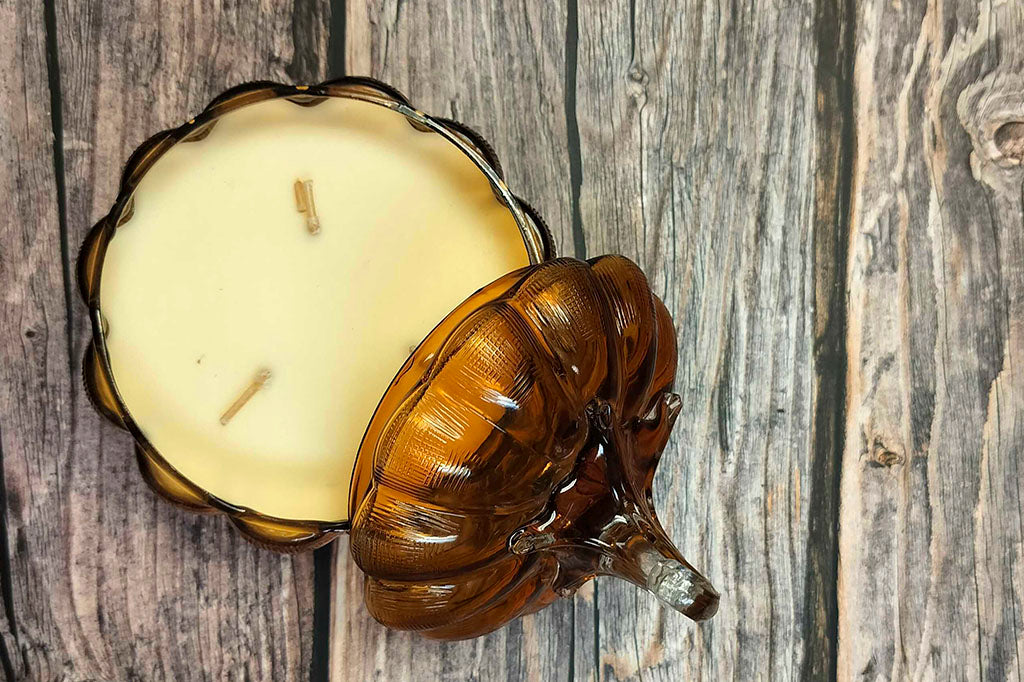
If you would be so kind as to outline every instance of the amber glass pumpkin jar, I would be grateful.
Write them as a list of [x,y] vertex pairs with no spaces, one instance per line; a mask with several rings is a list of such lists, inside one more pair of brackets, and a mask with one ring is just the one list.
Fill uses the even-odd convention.
[[621,256],[603,256],[587,262],[561,258],[514,273],[491,284],[450,314],[413,354],[384,397],[362,443],[352,488],[351,553],[366,576],[366,603],[372,614],[386,625],[445,639],[477,636],[573,592],[585,581],[601,573],[630,580],[697,621],[717,611],[718,595],[673,546],[654,513],[651,490],[656,467],[680,408],[679,397],[670,392],[676,369],[676,344],[671,318],[637,266]]

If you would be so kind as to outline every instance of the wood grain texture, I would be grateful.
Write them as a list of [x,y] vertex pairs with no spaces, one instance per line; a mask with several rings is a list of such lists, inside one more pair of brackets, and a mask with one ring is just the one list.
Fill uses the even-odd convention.
[[[45,528],[39,543],[54,543],[64,502],[56,499],[60,473],[54,465],[60,453],[69,451],[72,436],[68,347],[65,334],[65,304],[50,125],[44,14],[34,3],[0,3],[0,42],[3,46],[0,68],[0,92],[6,113],[0,119],[3,161],[0,165],[0,187],[7,198],[0,242],[0,297],[0,447],[4,468],[4,511],[2,532],[4,619],[0,627],[2,664],[7,679],[26,676],[30,669],[56,672],[65,662],[66,654],[50,655],[50,642],[57,627],[54,614],[32,608],[32,604],[46,601],[51,585],[35,565],[46,560],[45,554],[36,559],[24,524],[37,514]],[[35,510],[22,511],[36,499],[45,497]],[[32,434],[30,443],[23,434]]]
[[[0,663],[10,679],[316,679],[458,680],[895,679],[1006,679],[1020,676],[1024,604],[1021,465],[1024,449],[1024,46],[1024,7],[1013,0],[718,1],[586,0],[504,4],[442,0],[327,3],[104,2],[0,0],[0,187],[9,200],[0,238],[0,426],[4,515],[0,538]],[[78,367],[88,328],[68,274],[84,231],[109,208],[122,162],[145,136],[189,117],[226,86],[256,78],[312,82],[344,70],[393,82],[424,110],[468,122],[494,143],[512,187],[547,217],[562,255],[626,254],[640,263],[675,317],[680,341],[679,390],[685,407],[656,481],[656,503],[673,539],[723,593],[721,612],[698,627],[631,586],[600,578],[573,597],[479,640],[438,644],[378,627],[362,607],[362,579],[343,540],[336,548],[330,584],[329,659],[314,660],[314,559],[273,555],[247,546],[221,519],[181,513],[154,498],[137,475],[128,438],[96,417],[79,386]],[[331,553],[318,555],[320,591]]]
[[1018,2],[871,2],[859,5],[856,22],[857,146],[850,254],[849,407],[842,482],[840,677],[846,679],[1019,679],[1024,585],[1021,476],[1024,453],[1024,249],[1020,128],[1012,123],[1024,120],[1024,7]]
[[[833,95],[818,92],[818,17],[812,3],[765,2],[663,4],[643,1],[581,4],[578,105],[582,160],[581,212],[588,253],[620,252],[639,262],[674,317],[680,344],[677,388],[685,406],[655,482],[655,505],[681,550],[723,593],[720,611],[711,622],[695,627],[643,593],[611,580],[597,581],[601,679],[728,679],[825,677],[831,668],[828,617],[832,575],[818,575],[836,549],[826,499],[833,491],[826,461],[839,455],[830,439],[817,436],[818,401],[826,416],[838,409],[816,356],[825,333],[833,331],[815,299],[836,281],[820,282],[818,260],[834,261],[837,174],[827,172],[834,150],[818,150],[816,143],[840,144],[821,127],[815,102],[834,107]],[[814,517],[825,529],[812,535]],[[839,49],[833,35],[826,49]]]
[[323,77],[327,19],[314,8],[223,6],[219,3],[151,3],[57,2],[56,6],[24,1],[2,3],[4,109],[3,194],[18,198],[0,236],[4,303],[0,319],[0,409],[6,509],[5,538],[11,561],[4,586],[6,617],[2,630],[12,677],[31,680],[140,679],[308,679],[312,647],[313,563],[311,556],[283,557],[248,546],[222,518],[197,516],[174,509],[151,494],[137,472],[130,438],[101,420],[85,398],[77,371],[88,333],[85,313],[67,276],[85,231],[110,207],[123,161],[148,135],[190,117],[222,89],[241,81],[264,77],[302,81]]
[[[566,6],[564,2],[520,3],[507,7],[494,3],[415,2],[388,1],[380,3],[349,2],[346,20],[346,64],[348,73],[377,77],[401,89],[417,107],[433,114],[455,118],[478,130],[496,149],[511,189],[536,207],[549,223],[560,253],[572,253],[570,194],[564,91]],[[334,581],[331,662],[331,679],[438,680],[586,679],[588,673],[574,668],[574,609],[566,600],[484,638],[464,642],[442,643],[427,641],[409,632],[387,632],[366,613],[362,603],[362,575],[350,558],[346,539],[338,543]],[[581,665],[593,661],[593,653],[578,650]],[[585,635],[592,647],[592,634]]]

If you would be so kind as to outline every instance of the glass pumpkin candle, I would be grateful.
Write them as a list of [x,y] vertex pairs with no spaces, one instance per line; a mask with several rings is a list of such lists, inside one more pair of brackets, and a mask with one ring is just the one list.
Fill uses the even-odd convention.
[[371,79],[348,78],[308,87],[255,83],[228,90],[186,125],[154,136],[134,153],[124,173],[116,203],[85,240],[79,260],[79,281],[94,327],[84,363],[85,386],[100,412],[135,436],[140,471],[157,493],[192,510],[225,512],[248,539],[281,552],[310,549],[351,528],[353,557],[367,575],[367,605],[380,622],[442,638],[475,636],[544,605],[597,574],[619,574],[697,620],[716,609],[718,594],[675,550],[654,515],[650,494],[654,470],[678,410],[678,399],[669,392],[676,362],[672,322],[635,265],[617,256],[586,263],[553,257],[549,233],[533,210],[508,191],[491,148],[468,127],[416,111],[395,89]]

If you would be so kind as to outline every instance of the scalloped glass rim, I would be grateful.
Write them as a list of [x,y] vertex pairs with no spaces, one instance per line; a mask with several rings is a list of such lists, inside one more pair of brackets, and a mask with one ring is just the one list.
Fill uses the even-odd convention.
[[162,131],[148,138],[132,153],[121,175],[117,197],[110,211],[91,228],[80,249],[77,265],[78,290],[89,311],[93,336],[83,358],[82,375],[86,393],[101,416],[133,435],[139,469],[145,481],[157,494],[175,505],[199,513],[224,513],[245,538],[260,546],[282,552],[307,551],[325,544],[350,528],[350,522],[280,519],[248,508],[237,506],[202,489],[183,476],[149,443],[122,400],[114,384],[105,339],[105,326],[99,303],[100,282],[105,251],[118,226],[130,218],[133,210],[132,196],[140,179],[156,160],[175,144],[203,139],[220,116],[250,104],[273,99],[286,99],[300,106],[314,106],[328,97],[353,98],[385,107],[405,115],[414,129],[439,133],[469,157],[488,179],[498,200],[510,209],[522,235],[532,264],[554,258],[553,240],[546,225],[534,208],[511,192],[505,184],[501,165],[490,144],[472,128],[451,119],[432,117],[414,108],[400,91],[385,83],[367,77],[345,77],[307,86],[295,86],[266,81],[245,83],[226,90],[212,100],[201,113],[179,127]]

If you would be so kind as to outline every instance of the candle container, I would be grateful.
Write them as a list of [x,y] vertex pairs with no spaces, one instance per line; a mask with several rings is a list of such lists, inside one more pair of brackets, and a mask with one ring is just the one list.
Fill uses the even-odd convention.
[[[367,78],[345,78],[308,87],[254,82],[227,90],[185,125],[151,136],[128,160],[112,210],[88,233],[78,260],[79,288],[90,314],[93,335],[83,361],[84,386],[98,412],[133,436],[141,476],[160,496],[191,511],[224,513],[250,542],[281,552],[308,551],[350,531],[352,556],[366,575],[365,601],[372,615],[385,625],[444,639],[475,637],[568,594],[595,575],[613,575],[631,581],[697,621],[715,613],[719,595],[673,546],[654,512],[651,490],[654,473],[681,404],[671,391],[676,365],[675,333],[670,316],[638,267],[623,257],[605,256],[587,262],[555,258],[549,233],[538,213],[506,187],[498,160],[487,142],[466,125],[421,113],[391,86]],[[100,286],[106,252],[118,229],[132,220],[138,183],[172,146],[203,140],[226,114],[260,102],[280,99],[301,107],[314,107],[331,98],[358,100],[394,111],[423,135],[438,135],[471,160],[517,225],[531,265],[503,276],[473,294],[446,316],[412,352],[380,399],[354,460],[345,521],[285,518],[212,494],[181,473],[154,447],[119,392],[111,361]],[[295,197],[302,211],[303,202],[298,182]]]

